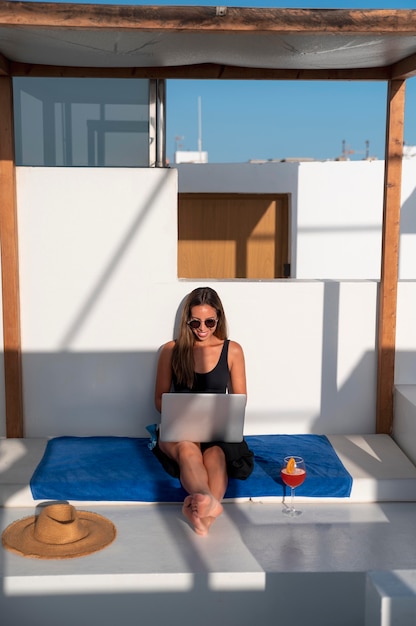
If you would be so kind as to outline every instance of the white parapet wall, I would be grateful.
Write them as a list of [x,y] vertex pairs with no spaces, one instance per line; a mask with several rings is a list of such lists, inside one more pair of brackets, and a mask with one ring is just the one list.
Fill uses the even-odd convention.
[[[144,436],[146,424],[159,419],[152,403],[158,348],[174,336],[179,305],[184,296],[202,281],[184,281],[177,278],[177,209],[178,175],[177,169],[69,168],[18,168],[17,175],[25,434],[28,438],[67,434]],[[226,309],[231,337],[242,344],[246,355],[248,383],[246,434],[279,432],[372,433],[375,427],[376,352],[378,280],[364,263],[363,276],[335,279],[329,275],[273,281],[207,281],[219,292]],[[321,191],[324,181],[338,192],[339,169],[351,164],[280,164],[272,166],[242,165],[222,166],[222,183],[212,168],[204,171],[217,183],[214,189],[197,181],[199,191],[233,191],[239,171],[240,191],[286,192],[291,194],[292,232],[299,230],[298,242],[292,242],[294,265],[305,267],[303,239],[307,222],[312,225],[313,199],[320,230],[312,247],[313,228],[307,232],[311,254],[322,257],[321,267],[333,268],[321,237],[334,209],[330,193]],[[399,326],[400,346],[397,383],[416,376],[416,341],[408,302],[415,302],[416,284],[410,280],[399,285]],[[373,169],[363,162],[372,192],[365,191],[366,203],[373,207],[379,202],[380,163]],[[357,268],[351,227],[335,261],[348,254],[344,263]],[[353,165],[343,193],[348,193],[361,170]],[[5,436],[4,395],[0,405],[0,435]],[[312,191],[314,179],[321,194],[314,198],[302,188],[301,180]],[[192,191],[184,182],[179,169],[179,190]],[[208,165],[183,166],[203,172]],[[406,223],[411,238],[411,218]],[[365,219],[357,221],[357,233]],[[413,197],[406,182],[408,199]],[[344,213],[350,204],[343,200]]]
[[395,386],[394,396],[395,418],[393,432],[393,437],[402,450],[403,450],[412,462],[416,465],[416,385],[404,384]]

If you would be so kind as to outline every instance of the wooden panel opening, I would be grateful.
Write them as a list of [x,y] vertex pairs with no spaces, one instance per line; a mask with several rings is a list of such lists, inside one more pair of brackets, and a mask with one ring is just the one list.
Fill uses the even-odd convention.
[[204,278],[227,279],[239,278],[256,279],[270,279],[287,277],[289,260],[289,210],[288,194],[253,194],[183,193],[179,195],[178,210],[178,277],[183,278]]

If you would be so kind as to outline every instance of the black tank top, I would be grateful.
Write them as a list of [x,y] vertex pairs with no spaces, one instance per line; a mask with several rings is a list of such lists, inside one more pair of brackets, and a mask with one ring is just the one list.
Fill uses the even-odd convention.
[[230,374],[228,366],[228,353],[229,341],[227,338],[224,342],[220,357],[215,367],[210,372],[204,373],[194,373],[194,383],[191,389],[183,385],[178,385],[174,379],[174,388],[175,392],[187,392],[210,393],[226,393],[229,385]]

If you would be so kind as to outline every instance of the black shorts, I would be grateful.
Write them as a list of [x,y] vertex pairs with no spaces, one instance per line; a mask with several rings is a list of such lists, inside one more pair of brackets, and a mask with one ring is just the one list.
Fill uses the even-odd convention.
[[[209,448],[215,446],[221,447],[225,455],[228,476],[234,478],[244,480],[250,476],[254,468],[254,453],[249,449],[245,439],[240,443],[233,443],[217,442],[201,443],[201,451],[203,452]],[[158,442],[152,451],[162,465],[167,473],[176,478],[180,478],[180,473],[179,466],[176,461],[172,459],[162,451]]]

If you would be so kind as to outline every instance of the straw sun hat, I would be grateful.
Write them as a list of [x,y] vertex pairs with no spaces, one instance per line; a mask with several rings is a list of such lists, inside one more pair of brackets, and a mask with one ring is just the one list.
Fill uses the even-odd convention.
[[112,522],[99,514],[85,511],[78,511],[71,505],[66,503],[50,504],[41,509],[40,513],[14,522],[5,529],[2,535],[2,543],[5,548],[22,556],[40,559],[58,559],[73,558],[87,555],[102,549],[108,545],[115,539],[116,529]]

